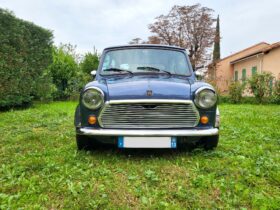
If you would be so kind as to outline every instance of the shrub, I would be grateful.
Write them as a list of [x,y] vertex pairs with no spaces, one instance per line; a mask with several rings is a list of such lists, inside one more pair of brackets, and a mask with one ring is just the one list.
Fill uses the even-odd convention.
[[70,100],[78,100],[79,98],[80,92],[87,82],[89,82],[92,77],[92,76],[85,74],[81,71],[78,71],[75,77],[72,77],[69,81],[68,86],[66,90],[67,94],[68,95]]
[[274,84],[272,93],[271,102],[272,103],[280,104],[280,80],[274,82],[276,83]]
[[37,93],[38,78],[40,78],[43,74],[44,69],[51,63],[52,59],[51,49],[53,36],[51,32],[34,24],[17,18],[10,12],[0,8],[0,84],[0,109],[4,109],[15,106],[19,106],[31,103],[32,100]]
[[212,85],[216,91],[218,95],[221,95],[221,92],[217,85],[217,81],[215,80],[213,80],[207,79],[206,82]]
[[99,63],[99,58],[97,53],[96,51],[93,53],[86,53],[80,65],[82,71],[86,74],[90,75],[90,72],[93,70],[97,70]]
[[58,47],[53,47],[53,63],[48,67],[48,71],[50,72],[53,82],[56,87],[56,91],[54,93],[54,99],[61,100],[68,99],[71,94],[71,90],[70,92],[69,87],[71,80],[74,80],[77,75],[77,73],[79,70],[78,64],[77,64],[74,50],[76,49],[71,45],[69,44],[66,45],[61,45]]
[[264,103],[269,96],[271,96],[271,82],[273,79],[274,78],[270,72],[264,72],[262,73],[253,75],[250,79],[248,79],[250,90],[251,88],[251,91],[254,95],[259,103]]
[[243,84],[237,81],[238,82],[232,82],[229,87],[229,95],[231,102],[236,103],[240,103],[242,99],[242,95],[245,87],[245,83],[243,83]]
[[219,104],[224,103],[231,103],[231,100],[229,96],[227,95],[218,95],[218,102]]
[[[78,62],[79,58],[75,51],[75,47],[70,44],[62,44],[58,47],[53,47],[53,62],[48,68],[48,70],[55,86],[56,91],[53,94],[55,100],[67,100],[65,99],[76,100],[79,96],[80,92],[84,85],[92,79],[92,76],[90,75],[90,71],[97,68],[98,64],[94,63],[96,54],[87,53],[83,61],[79,66]],[[81,69],[84,68],[84,71]],[[98,56],[97,61],[98,63]]]
[[43,75],[40,76],[37,81],[36,90],[37,90],[35,95],[35,99],[45,102],[49,102],[53,100],[53,96],[56,91],[57,91],[56,87],[52,82],[52,78],[49,71],[46,69],[43,74]]

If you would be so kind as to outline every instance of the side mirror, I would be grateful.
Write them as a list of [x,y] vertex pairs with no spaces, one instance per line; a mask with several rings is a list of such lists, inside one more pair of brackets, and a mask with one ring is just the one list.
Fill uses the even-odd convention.
[[194,73],[197,80],[202,80],[203,78],[203,73],[199,71],[195,71]]
[[93,76],[97,75],[96,74],[96,70],[93,70],[89,73]]
[[202,76],[200,72],[196,70],[194,73],[196,77]]

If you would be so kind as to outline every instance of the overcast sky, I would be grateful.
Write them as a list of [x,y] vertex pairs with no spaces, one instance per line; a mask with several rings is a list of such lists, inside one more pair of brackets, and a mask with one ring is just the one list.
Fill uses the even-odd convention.
[[17,17],[34,22],[36,24],[52,30],[55,38],[54,40],[56,44],[63,43],[69,43],[77,45],[77,50],[81,53],[93,50],[94,45],[100,53],[104,47],[114,45],[127,44],[132,38],[139,37],[145,39],[150,35],[147,25],[153,22],[155,17],[168,12],[173,5],[190,5],[198,3],[211,8],[215,10],[214,16],[220,14],[221,24],[221,53],[223,57],[254,44],[263,41],[270,43],[280,41],[280,0],[203,0],[199,1],[187,0],[85,0],[78,0],[74,1],[68,0],[0,0],[0,7],[13,11]]

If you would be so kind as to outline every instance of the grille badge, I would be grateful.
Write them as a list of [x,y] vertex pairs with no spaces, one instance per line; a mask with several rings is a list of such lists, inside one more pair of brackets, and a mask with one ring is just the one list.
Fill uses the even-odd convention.
[[153,94],[152,90],[147,90],[146,92],[147,96],[152,96]]

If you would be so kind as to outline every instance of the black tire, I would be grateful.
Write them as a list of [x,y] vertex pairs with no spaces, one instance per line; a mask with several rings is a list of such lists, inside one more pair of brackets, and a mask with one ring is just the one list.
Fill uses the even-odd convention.
[[91,139],[87,136],[80,135],[76,135],[76,139],[77,147],[78,150],[89,150],[93,149],[93,145]]
[[216,148],[218,144],[219,140],[219,135],[215,135],[217,136],[211,136],[205,137],[200,140],[200,145],[202,145],[205,150],[212,150]]

